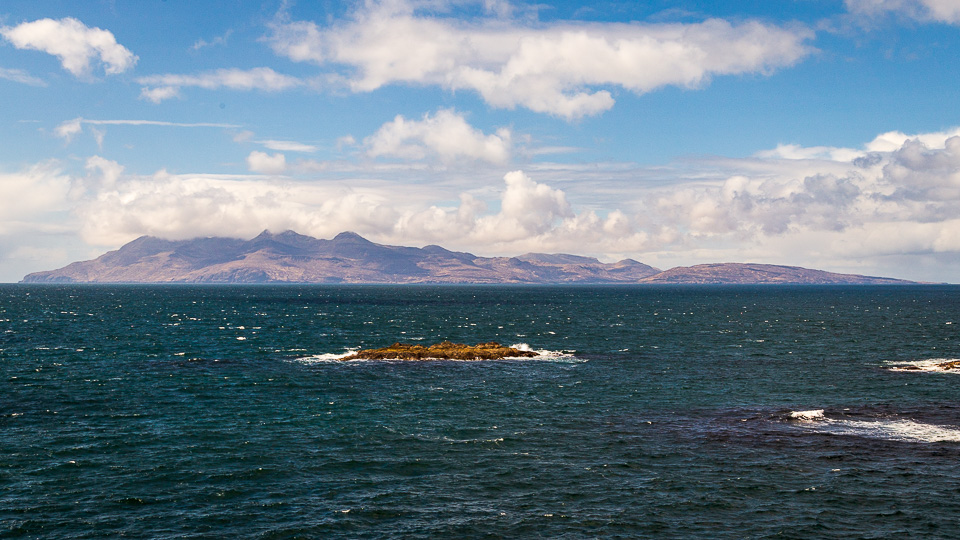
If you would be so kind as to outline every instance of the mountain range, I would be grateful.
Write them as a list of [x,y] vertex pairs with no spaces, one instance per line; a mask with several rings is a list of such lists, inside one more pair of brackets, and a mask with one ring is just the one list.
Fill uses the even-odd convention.
[[482,257],[433,245],[420,248],[377,244],[351,232],[341,233],[331,240],[318,239],[289,231],[277,234],[265,231],[251,240],[217,237],[175,241],[144,236],[93,260],[72,263],[61,269],[32,273],[24,277],[23,283],[428,283],[518,283],[541,284],[580,283],[723,284],[903,284],[912,282],[895,279],[833,273],[796,267],[761,264],[723,263],[674,268],[664,271],[631,259],[625,259],[615,263],[603,263],[594,258],[565,254],[531,253],[515,257]]

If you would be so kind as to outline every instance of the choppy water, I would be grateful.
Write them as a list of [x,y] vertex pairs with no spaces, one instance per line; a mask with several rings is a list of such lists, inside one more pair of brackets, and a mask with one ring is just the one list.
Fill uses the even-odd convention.
[[[26,286],[0,286],[0,537],[89,538],[571,537],[836,538],[960,537],[960,372],[892,371],[891,367],[960,358],[960,287],[654,287]],[[442,340],[523,344],[555,353],[543,360],[474,362],[338,362],[332,358],[354,348]]]

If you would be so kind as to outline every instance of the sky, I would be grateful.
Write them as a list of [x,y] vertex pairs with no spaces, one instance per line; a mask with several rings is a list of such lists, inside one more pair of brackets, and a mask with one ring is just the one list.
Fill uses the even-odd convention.
[[409,246],[439,245],[484,256],[509,256],[532,252],[580,254],[611,262],[628,257],[663,269],[710,262],[759,262],[935,282],[960,283],[960,0],[807,0],[647,1],[373,0],[354,2],[275,0],[4,0],[0,5],[0,282],[17,282],[26,274],[96,257],[145,234],[171,239],[213,236],[252,238],[264,230],[297,232],[323,239],[351,230],[375,242]]

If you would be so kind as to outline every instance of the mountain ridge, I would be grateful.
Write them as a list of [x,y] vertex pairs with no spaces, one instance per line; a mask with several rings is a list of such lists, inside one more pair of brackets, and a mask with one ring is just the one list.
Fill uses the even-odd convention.
[[354,232],[343,232],[329,240],[313,238],[290,230],[275,234],[266,230],[250,240],[220,237],[173,241],[145,235],[93,260],[75,262],[59,269],[28,274],[21,283],[458,283],[513,283],[546,284],[578,283],[695,284],[905,284],[914,282],[898,279],[834,273],[798,267],[752,263],[713,263],[662,270],[632,259],[605,264],[594,258],[567,254],[528,253],[514,257],[482,257],[433,245],[418,248],[374,243]]

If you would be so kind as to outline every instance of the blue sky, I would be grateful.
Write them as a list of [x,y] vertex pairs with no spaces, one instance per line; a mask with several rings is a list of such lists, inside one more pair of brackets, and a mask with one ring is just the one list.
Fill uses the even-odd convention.
[[361,2],[33,1],[6,0],[0,11],[0,281],[17,281],[25,274],[96,256],[144,234],[176,239],[200,236],[252,237],[264,229],[285,230],[326,238],[350,229],[378,242],[405,245],[437,244],[482,255],[514,255],[532,251],[578,253],[610,261],[629,257],[663,268],[707,262],[763,262],[923,280],[960,282],[960,124],[955,97],[960,84],[960,0],[805,0],[722,2],[512,2],[505,0],[394,0]]

